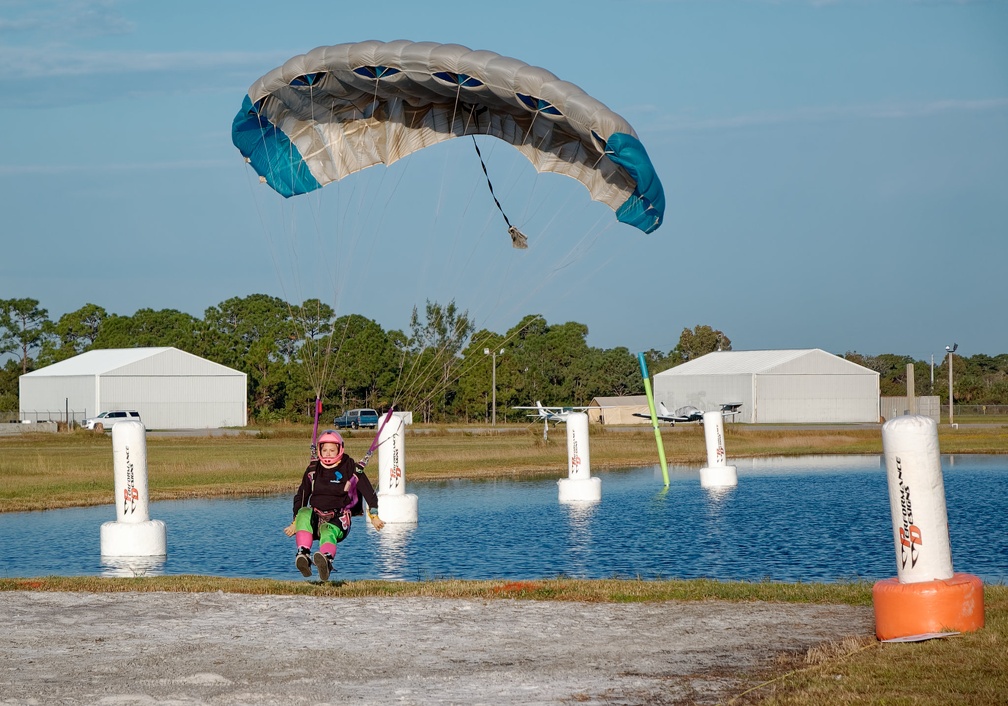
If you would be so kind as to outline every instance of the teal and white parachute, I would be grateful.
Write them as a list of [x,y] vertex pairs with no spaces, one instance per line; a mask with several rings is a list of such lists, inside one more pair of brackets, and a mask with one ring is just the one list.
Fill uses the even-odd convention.
[[630,125],[623,118],[573,84],[560,80],[547,70],[487,51],[474,51],[460,45],[402,41],[387,42],[371,41],[322,47],[293,58],[253,83],[233,123],[232,140],[258,174],[284,197],[306,193],[378,163],[388,165],[420,149],[463,135],[490,135],[512,144],[539,170],[568,175],[585,184],[592,197],[615,210],[618,220],[649,233],[660,227],[664,212],[664,192],[646,151]]

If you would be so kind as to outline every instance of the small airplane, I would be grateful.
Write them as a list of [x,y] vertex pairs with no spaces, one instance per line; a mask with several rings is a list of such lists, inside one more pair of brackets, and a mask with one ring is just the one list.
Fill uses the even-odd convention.
[[[661,422],[667,422],[673,427],[677,422],[686,423],[697,422],[702,424],[704,412],[692,405],[687,405],[676,409],[674,413],[670,413],[663,402],[659,402],[659,409],[656,415],[657,420]],[[720,407],[723,416],[733,416],[740,413],[741,403],[722,403]],[[650,414],[634,413],[633,416],[650,419]]]
[[[659,408],[656,415],[657,420],[661,422],[668,422],[672,427],[677,422],[681,423],[696,422],[702,422],[703,418],[703,411],[691,405],[687,405],[676,409],[674,413],[669,412],[664,403],[659,401]],[[634,413],[633,416],[649,419],[651,418],[651,414]]]
[[561,422],[565,422],[571,413],[584,411],[590,409],[589,407],[544,407],[541,402],[537,400],[536,406],[519,406],[513,407],[513,409],[526,410],[534,410],[537,412],[526,416],[543,419],[544,425],[544,439],[548,439],[548,425],[552,422],[554,427]]

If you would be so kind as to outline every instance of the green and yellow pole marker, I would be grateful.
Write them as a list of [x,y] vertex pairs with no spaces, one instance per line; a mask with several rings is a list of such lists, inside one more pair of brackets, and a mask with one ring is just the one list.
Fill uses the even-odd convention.
[[657,444],[660,463],[665,487],[669,487],[669,480],[667,464],[659,425],[656,412],[653,395],[644,353],[638,353],[638,359],[640,366],[644,383],[645,390],[648,400],[649,410]]

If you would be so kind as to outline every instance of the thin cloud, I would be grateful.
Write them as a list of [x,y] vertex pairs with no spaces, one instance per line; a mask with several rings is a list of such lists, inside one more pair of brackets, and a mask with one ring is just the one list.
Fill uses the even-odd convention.
[[255,78],[284,61],[290,54],[286,52],[259,53],[231,51],[144,52],[122,51],[69,50],[64,47],[25,51],[0,46],[0,90],[6,98],[0,109],[32,109],[95,104],[123,98],[134,99],[152,95],[179,95],[228,90],[240,97]]
[[75,165],[71,164],[55,165],[0,165],[0,177],[49,176],[71,175],[75,174],[144,172],[181,170],[188,171],[204,169],[215,169],[234,165],[241,160],[187,160],[155,162],[122,163]]
[[27,51],[3,46],[0,50],[0,73],[8,78],[37,79],[102,75],[117,75],[156,72],[189,72],[255,66],[270,62],[279,63],[279,56],[265,59],[263,53],[237,52],[147,52],[75,50],[59,49]]
[[[806,5],[816,7],[843,5],[859,5],[864,6],[881,5],[887,2],[894,4],[939,6],[940,5],[952,5],[956,6],[965,5],[991,4],[1000,0],[742,0],[743,3],[753,5],[772,5],[776,6],[797,5]],[[697,0],[637,0],[642,4],[665,5],[674,5],[697,4]],[[721,0],[699,0],[700,3],[713,4],[731,4]]]
[[971,100],[938,100],[927,102],[895,104],[877,104],[854,106],[832,106],[803,108],[787,111],[770,111],[723,117],[699,118],[683,118],[675,117],[655,123],[654,129],[660,131],[692,131],[741,129],[751,127],[807,123],[831,122],[840,120],[863,119],[904,119],[956,112],[980,112],[1005,109],[1008,105],[1008,98],[994,98]]
[[125,18],[117,9],[119,3],[114,0],[32,0],[28,2],[3,2],[0,6],[4,16],[0,18],[0,34],[8,38],[19,37],[29,41],[34,35],[45,35],[50,41],[53,37],[84,38],[130,34],[136,30],[135,23]]

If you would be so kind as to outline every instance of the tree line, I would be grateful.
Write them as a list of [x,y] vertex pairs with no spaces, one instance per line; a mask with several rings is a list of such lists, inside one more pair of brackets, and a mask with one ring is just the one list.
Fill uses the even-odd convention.
[[[475,329],[471,316],[454,303],[429,302],[413,310],[408,331],[386,330],[376,322],[357,314],[337,316],[330,306],[314,298],[296,305],[266,294],[234,297],[206,309],[202,318],[172,309],[142,309],[130,316],[117,315],[90,303],[53,321],[37,300],[28,298],[0,300],[0,354],[7,358],[0,372],[0,411],[18,410],[18,376],[93,349],[171,346],[248,374],[248,408],[253,422],[302,421],[311,417],[317,393],[328,410],[356,407],[397,408],[412,411],[417,421],[488,421],[495,391],[498,417],[518,419],[510,407],[532,403],[585,405],[598,396],[643,395],[644,389],[636,354],[623,347],[604,349],[587,345],[588,326],[577,322],[549,323],[539,314],[528,314],[504,333]],[[966,404],[1008,404],[1008,354],[994,356],[953,356],[956,401]],[[849,351],[844,357],[880,373],[882,395],[906,394],[906,363],[914,363],[916,393],[947,396],[947,359],[936,366],[934,388],[930,385],[930,363],[892,354],[868,356]],[[682,329],[678,344],[671,351],[647,350],[645,357],[651,375],[716,350],[731,350],[731,339],[707,324]]]
[[[130,316],[115,315],[92,303],[52,320],[36,299],[0,300],[0,355],[9,355],[0,374],[0,411],[18,409],[18,376],[94,349],[171,346],[248,374],[249,417],[258,422],[286,420],[302,421],[312,415],[316,393],[330,410],[365,406],[383,409],[393,404],[425,421],[480,421],[490,418],[495,376],[498,417],[508,418],[510,407],[536,401],[583,405],[596,396],[644,393],[636,355],[625,348],[601,349],[587,345],[588,326],[574,322],[552,324],[532,313],[504,333],[474,329],[471,316],[454,303],[429,302],[413,311],[408,331],[386,330],[374,320],[355,314],[336,316],[330,306],[314,298],[296,305],[263,293],[231,298],[207,309],[201,318],[172,309],[142,309]],[[656,371],[670,367],[675,352],[648,351],[648,364]],[[695,340],[681,356],[694,356]]]

